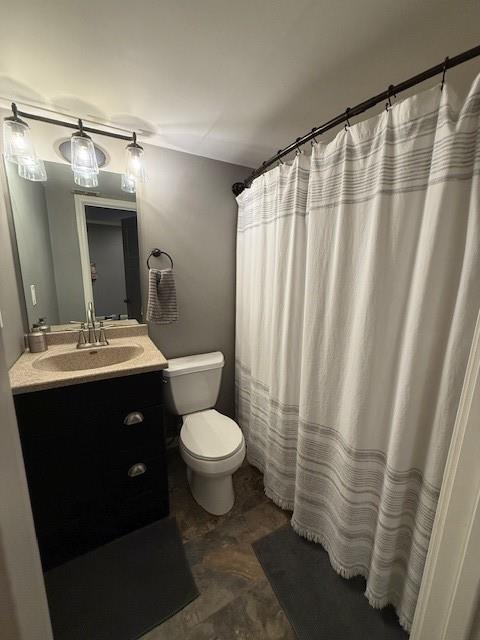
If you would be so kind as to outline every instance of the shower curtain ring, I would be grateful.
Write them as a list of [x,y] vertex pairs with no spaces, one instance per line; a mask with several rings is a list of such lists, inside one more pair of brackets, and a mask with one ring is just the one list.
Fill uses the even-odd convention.
[[396,99],[396,95],[394,92],[394,85],[390,84],[387,90],[387,99],[389,101],[385,104],[385,108],[387,112],[392,105],[391,98],[393,94],[394,99],[395,97]]
[[349,127],[350,129],[349,114],[352,108],[348,107],[347,107],[345,111],[345,116],[346,122],[345,126],[345,130],[346,132]]
[[[319,143],[314,135],[313,138],[311,142],[312,147],[314,143],[317,144]],[[312,134],[316,131],[317,127],[313,127],[311,131]]]
[[443,68],[442,78],[441,87],[441,91],[443,91],[443,89],[445,82],[445,76],[448,65],[449,57],[447,56],[444,61]]
[[[280,156],[278,159],[279,166],[280,165],[284,165],[284,163]],[[279,149],[277,152],[277,155],[281,154],[282,150],[283,149]]]
[[298,138],[297,138],[295,142],[297,143],[296,152],[296,154],[297,156],[302,154],[303,152],[299,147],[298,145],[301,139],[300,137]]

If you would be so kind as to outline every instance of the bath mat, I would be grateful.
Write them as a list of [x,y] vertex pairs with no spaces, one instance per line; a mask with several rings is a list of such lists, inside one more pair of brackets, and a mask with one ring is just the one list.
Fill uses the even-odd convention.
[[198,596],[198,591],[186,559],[183,546],[175,519],[164,519],[129,534],[51,570],[44,575],[55,640],[134,640],[176,613]]
[[409,636],[400,626],[396,615],[392,607],[379,610],[372,608],[364,595],[365,587],[365,579],[358,577],[347,580],[338,575],[331,566],[326,552],[321,545],[310,542],[296,534],[289,523],[257,541],[252,545],[270,583],[299,640],[406,640]]

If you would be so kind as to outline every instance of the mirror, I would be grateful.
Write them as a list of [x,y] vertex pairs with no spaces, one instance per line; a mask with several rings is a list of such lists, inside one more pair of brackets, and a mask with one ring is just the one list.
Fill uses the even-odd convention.
[[32,182],[18,176],[16,164],[5,162],[28,321],[30,327],[42,318],[55,330],[78,330],[79,323],[85,320],[88,302],[93,301],[97,319],[105,321],[105,326],[141,322],[141,298],[136,204],[135,195],[123,192],[120,187],[120,174],[102,171],[98,174],[99,186],[90,190],[83,190],[74,183],[70,165],[53,162],[45,162],[48,178],[47,182]]

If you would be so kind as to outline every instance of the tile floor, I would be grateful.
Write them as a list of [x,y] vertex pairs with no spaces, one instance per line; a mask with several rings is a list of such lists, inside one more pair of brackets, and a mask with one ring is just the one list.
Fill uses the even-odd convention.
[[171,451],[169,462],[171,515],[176,517],[185,545],[185,550],[200,593],[199,597],[177,614],[141,638],[147,640],[293,640],[295,636],[251,547],[252,542],[288,522],[290,514],[279,509],[264,496],[262,477],[258,471],[246,463],[234,475],[236,501],[231,513],[220,517],[212,516],[201,509],[190,495],[186,481],[184,464],[176,451]]

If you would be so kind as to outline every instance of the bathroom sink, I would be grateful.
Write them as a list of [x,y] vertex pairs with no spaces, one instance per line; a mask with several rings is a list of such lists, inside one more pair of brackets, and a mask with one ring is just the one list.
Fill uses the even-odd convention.
[[119,345],[117,346],[107,346],[89,349],[71,351],[44,356],[33,362],[33,367],[45,371],[60,371],[58,372],[89,370],[105,367],[125,362],[133,359],[141,355],[145,349],[138,345]]

